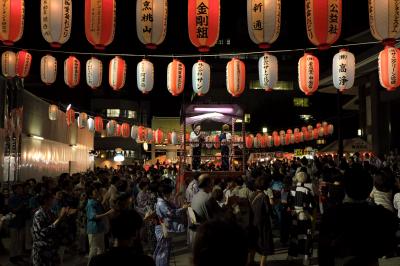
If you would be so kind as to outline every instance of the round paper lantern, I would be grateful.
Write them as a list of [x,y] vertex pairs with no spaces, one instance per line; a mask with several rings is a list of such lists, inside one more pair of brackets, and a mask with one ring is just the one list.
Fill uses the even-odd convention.
[[333,57],[332,75],[334,87],[342,91],[349,89],[353,86],[354,82],[355,74],[355,58],[353,54],[349,52],[345,49],[342,49]]
[[311,139],[312,133],[311,135],[309,131],[304,131],[303,134],[305,141],[310,141]]
[[106,125],[106,127],[107,137],[111,137],[115,136],[117,129],[117,125],[118,125],[116,121],[114,120],[110,120]]
[[320,127],[318,130],[318,133],[319,137],[323,137],[324,135],[324,127]]
[[234,58],[229,62],[227,63],[226,70],[226,84],[228,92],[234,97],[236,97],[240,96],[243,92],[245,88],[245,64],[240,60],[236,58]]
[[115,132],[114,136],[117,137],[121,137],[122,135],[122,129],[121,124],[118,124],[117,122],[115,131],[114,134]]
[[95,123],[93,118],[89,117],[87,121],[87,127],[89,132],[94,133],[95,131]]
[[293,134],[288,133],[290,134],[286,134],[285,137],[285,144],[288,145],[290,144],[291,140],[291,135]]
[[87,40],[93,45],[95,49],[103,50],[108,45],[113,41],[115,31],[115,27],[116,5],[115,0],[85,0],[85,32]]
[[321,123],[317,123],[316,126],[316,128],[320,128],[321,127]]
[[265,135],[261,135],[260,139],[259,140],[261,149],[262,148],[266,148],[267,146],[267,136]]
[[393,91],[400,86],[400,66],[399,68],[400,60],[400,52],[397,48],[390,46],[385,46],[384,50],[379,53],[378,61],[379,67],[379,78],[381,86],[385,88],[389,91]]
[[29,74],[30,69],[32,60],[32,57],[30,53],[24,50],[20,50],[22,51],[17,52],[16,57],[16,75],[21,78],[26,78]]
[[295,138],[294,134],[291,134],[290,143],[290,144],[294,144],[295,142]]
[[280,136],[285,135],[285,131],[283,130],[282,129],[279,133]]
[[125,60],[118,56],[117,56],[111,60],[109,66],[109,83],[113,90],[118,91],[125,85],[126,75],[126,68],[127,68]]
[[71,108],[66,111],[66,122],[68,127],[73,124],[75,123],[75,111]]
[[277,131],[273,131],[272,134],[272,136],[278,136],[279,135]]
[[173,131],[172,131],[170,135],[170,144],[173,145],[178,145],[178,136],[177,132]]
[[281,144],[280,136],[274,136],[273,139],[274,145],[275,147],[279,147]]
[[101,86],[102,81],[103,67],[102,63],[99,59],[92,57],[91,59],[87,60],[86,65],[86,81],[89,87],[93,89],[95,89]]
[[193,65],[192,72],[192,84],[193,90],[198,96],[202,96],[206,94],[209,90],[210,86],[210,65],[205,62],[201,60],[198,61],[198,62]]
[[313,135],[313,139],[316,140],[319,138],[319,128],[314,128],[312,133]]
[[1,57],[2,67],[2,74],[7,78],[12,78],[16,76],[16,55],[14,52],[10,51],[6,51],[4,52],[3,52]]
[[257,133],[253,140],[253,147],[256,148],[260,148],[261,144],[261,139],[262,135],[259,133]]
[[323,127],[323,135],[325,136],[329,135],[329,129],[328,125],[327,125]]
[[40,67],[41,79],[44,84],[49,85],[55,82],[57,75],[57,63],[56,58],[50,55],[46,55],[41,58],[41,63]]
[[129,124],[127,123],[122,123],[121,128],[121,134],[123,138],[129,138],[130,136],[130,130],[131,128]]
[[301,131],[297,128],[295,128],[294,131],[294,133],[297,133]]
[[49,108],[49,120],[55,121],[56,119],[57,121],[57,114],[59,109],[57,105],[50,105]]
[[67,86],[71,88],[72,88],[78,85],[80,81],[80,62],[77,58],[73,56],[69,56],[64,62],[64,81]]
[[208,52],[210,48],[214,46],[218,40],[219,36],[220,24],[220,0],[188,0],[188,23],[189,37],[192,44],[197,47],[200,52]]
[[219,135],[216,135],[212,138],[214,138],[214,147],[215,149],[219,149],[221,145],[219,137]]
[[95,127],[95,131],[100,133],[102,132],[104,127],[103,122],[103,121],[102,117],[98,116],[96,116],[94,120]]
[[147,128],[146,131],[146,140],[148,143],[152,143],[153,141],[153,130],[151,128]]
[[86,113],[82,112],[81,112],[78,117],[78,128],[82,129],[86,127],[87,127],[87,123],[88,117]]
[[328,127],[328,134],[331,135],[333,134],[334,130],[334,126],[331,124],[329,124]]
[[307,130],[310,131],[314,130],[313,129],[313,126],[309,125],[308,127],[307,125]]
[[70,37],[72,22],[72,0],[41,0],[41,30],[43,38],[54,48],[58,48],[67,41]]
[[275,42],[278,37],[280,32],[281,12],[281,0],[247,0],[247,20],[248,30],[251,40],[263,49],[269,48],[272,43]]
[[254,137],[251,133],[250,135],[247,135],[245,139],[245,144],[247,149],[251,149],[253,147],[254,141]]
[[133,140],[136,140],[138,136],[138,127],[136,125],[132,125],[130,132],[130,135]]
[[167,70],[167,87],[169,92],[174,96],[176,96],[182,93],[184,89],[185,79],[185,67],[183,63],[176,59],[173,59],[173,61],[169,63]]
[[167,27],[168,8],[168,4],[167,0],[136,0],[136,29],[137,35],[140,41],[145,44],[147,49],[154,49],[164,41],[166,35]]
[[149,61],[145,59],[142,60],[142,61],[138,63],[137,68],[137,86],[139,90],[140,91],[145,94],[149,93],[153,88],[154,84],[154,68],[153,64]]
[[290,129],[289,128],[286,132],[286,134],[292,134],[294,132]]
[[295,132],[294,135],[294,139],[296,144],[300,143],[301,141],[301,139],[300,132]]
[[312,94],[317,91],[319,84],[319,63],[318,58],[308,53],[305,53],[304,56],[299,59],[298,66],[298,81],[301,92],[302,91],[308,96]]
[[24,0],[2,0],[0,4],[0,19],[1,23],[0,38],[4,45],[12,45],[21,38],[24,30]]
[[308,128],[306,127],[302,127],[301,130],[301,132],[307,132],[308,130]]
[[140,126],[139,125],[138,130],[137,142],[144,142],[146,139],[146,128],[142,126]]
[[342,0],[320,0],[316,1],[312,0],[305,0],[305,13],[307,34],[309,41],[320,49],[328,49],[331,45],[337,41],[339,37],[341,32],[342,16]]
[[325,127],[329,124],[325,121],[322,122],[322,127]]
[[154,143],[157,144],[163,144],[164,142],[164,132],[160,129],[159,128],[153,132]]
[[259,79],[260,85],[264,90],[268,91],[272,91],[273,88],[276,84],[278,80],[278,62],[276,57],[270,54],[266,53],[261,57],[260,56],[258,63]]
[[267,136],[267,145],[268,147],[272,147],[273,145],[273,137],[271,136]]
[[369,8],[369,19],[370,29],[372,34],[374,38],[380,41],[384,41],[388,43],[392,42],[400,37],[400,30],[399,19],[400,15],[399,2],[396,0],[368,0]]

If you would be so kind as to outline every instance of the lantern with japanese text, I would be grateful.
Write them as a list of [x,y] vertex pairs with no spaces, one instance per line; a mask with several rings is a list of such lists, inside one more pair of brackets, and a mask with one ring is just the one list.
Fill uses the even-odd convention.
[[131,138],[134,140],[136,140],[138,136],[138,127],[136,125],[132,125],[130,133]]
[[369,17],[370,31],[374,38],[380,41],[384,41],[386,43],[393,43],[396,39],[400,38],[400,26],[399,22],[400,14],[400,1],[396,0],[368,0],[369,8]]
[[241,95],[243,92],[245,88],[245,64],[240,60],[236,58],[234,58],[229,62],[227,63],[226,70],[226,82],[227,90],[233,97],[237,97]]
[[150,128],[146,128],[146,140],[148,143],[152,143],[153,141],[153,130]]
[[115,136],[117,128],[117,122],[114,120],[110,120],[106,125],[106,127],[107,137],[111,137]]
[[193,45],[197,47],[200,52],[208,52],[210,48],[214,46],[218,40],[219,36],[220,24],[220,0],[188,0],[188,20],[189,38]]
[[50,85],[56,81],[57,73],[57,63],[56,58],[50,55],[46,55],[41,58],[40,73],[42,82],[46,84],[46,85]]
[[93,57],[87,61],[86,64],[86,81],[89,87],[93,89],[95,89],[101,86],[102,81],[103,67],[102,62],[98,59]]
[[131,128],[129,124],[127,123],[122,123],[121,128],[121,136],[124,138],[129,138],[130,136],[130,130]]
[[1,23],[0,38],[4,45],[12,45],[21,38],[24,30],[24,0],[0,0],[0,19]]
[[355,74],[355,58],[353,54],[349,52],[345,49],[342,49],[333,57],[332,76],[334,85],[338,90],[343,91],[349,89],[353,86],[354,82]]
[[214,137],[213,135],[214,141],[214,147],[215,149],[219,149],[221,145],[221,144],[220,140],[219,135],[215,135]]
[[16,74],[18,77],[25,78],[28,76],[30,70],[32,59],[32,57],[30,53],[24,50],[22,50],[16,53]]
[[126,68],[127,68],[125,60],[118,56],[116,56],[110,61],[109,68],[109,83],[113,90],[118,91],[123,87],[124,87],[126,78]]
[[88,117],[86,113],[82,112],[79,115],[77,120],[78,124],[78,128],[82,129],[86,127],[87,127],[87,123]]
[[259,46],[260,48],[265,49],[269,48],[272,43],[275,42],[278,37],[280,32],[281,20],[281,0],[247,0],[247,22],[248,30],[251,40]]
[[176,96],[182,93],[184,89],[185,79],[185,67],[183,63],[176,59],[173,59],[173,61],[169,63],[167,70],[167,87],[169,92],[174,96]]
[[68,127],[73,124],[75,123],[75,111],[71,108],[66,111],[66,122]]
[[41,30],[43,38],[54,48],[59,48],[63,43],[67,42],[70,37],[72,22],[72,0],[41,0]]
[[155,145],[156,144],[163,144],[164,142],[164,132],[160,129],[159,128],[153,132],[153,137]]
[[69,56],[64,62],[64,80],[66,85],[71,88],[75,87],[79,84],[80,80],[80,62],[77,58],[73,56]]
[[299,59],[298,66],[298,81],[301,92],[302,91],[308,96],[312,94],[317,91],[319,84],[319,63],[318,58],[308,53],[305,53],[304,56]]
[[140,143],[140,142],[144,142],[146,139],[146,128],[143,126],[139,126],[138,128],[137,135],[137,139],[136,141]]
[[139,90],[140,91],[145,94],[149,93],[153,88],[154,84],[154,68],[153,64],[149,61],[145,59],[142,60],[142,61],[138,63],[137,68],[137,86]]
[[320,49],[328,49],[331,45],[337,41],[341,33],[342,15],[342,0],[305,0],[305,12],[307,35],[311,43],[312,43]]
[[87,121],[87,127],[89,132],[94,133],[95,131],[95,126],[94,119],[90,117],[89,117]]
[[166,35],[167,27],[168,8],[168,4],[167,0],[136,0],[136,29],[137,35],[140,41],[145,44],[147,49],[154,49],[164,41]]
[[121,137],[122,135],[122,128],[121,124],[118,124],[117,122],[114,134],[115,137]]
[[400,52],[397,48],[389,46],[385,46],[384,50],[379,53],[378,61],[379,67],[379,78],[381,86],[385,88],[389,91],[393,91],[400,86]]
[[192,84],[193,90],[198,96],[202,96],[206,94],[209,90],[210,86],[210,65],[205,62],[201,60],[198,61],[198,62],[193,65],[192,72]]
[[268,53],[266,53],[261,57],[259,58],[258,63],[259,79],[260,85],[264,90],[268,91],[272,91],[273,88],[276,84],[278,80],[278,62],[276,57]]
[[331,135],[333,134],[334,130],[334,126],[331,124],[329,124],[328,127],[328,134]]
[[87,40],[93,45],[95,49],[103,50],[108,45],[113,41],[115,30],[116,8],[116,0],[85,0],[85,32]]
[[2,70],[2,74],[7,78],[12,78],[16,76],[16,55],[14,52],[10,51],[5,51],[4,53],[3,51],[1,58]]
[[251,149],[253,147],[254,141],[254,137],[251,133],[250,135],[246,135],[245,140],[245,144],[247,149]]
[[98,116],[96,116],[94,120],[95,126],[95,131],[100,133],[102,132],[104,128],[103,121],[102,117]]
[[57,105],[50,105],[49,108],[49,120],[55,121],[56,119],[57,121],[57,117],[58,111],[59,109]]

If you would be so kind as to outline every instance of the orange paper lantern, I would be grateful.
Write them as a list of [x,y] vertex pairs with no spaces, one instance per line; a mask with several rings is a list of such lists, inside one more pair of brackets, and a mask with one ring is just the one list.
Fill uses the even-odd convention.
[[131,128],[129,124],[127,123],[122,123],[121,128],[121,136],[124,138],[129,138],[130,136],[130,130]]
[[126,78],[126,68],[127,68],[125,60],[118,56],[117,56],[111,60],[109,66],[109,83],[113,90],[118,91],[123,87],[124,87]]
[[24,27],[24,0],[2,0],[0,4],[0,19],[1,23],[0,38],[4,45],[12,45],[21,38],[23,33]]
[[244,92],[245,86],[245,64],[240,60],[236,58],[234,58],[227,64],[226,69],[226,84],[228,92],[234,97],[238,97],[239,96]]
[[301,92],[302,91],[308,96],[312,94],[317,91],[319,84],[319,63],[318,58],[306,52],[303,57],[301,57],[298,63],[298,81]]
[[184,89],[185,81],[185,65],[178,60],[177,59],[173,59],[173,61],[168,65],[167,74],[167,87],[169,92],[174,96],[176,96],[182,93]]
[[159,128],[153,132],[153,139],[155,144],[160,144],[164,143],[164,132],[160,129]]
[[65,83],[68,87],[72,88],[78,85],[80,81],[80,62],[77,58],[73,56],[69,56],[64,62],[64,79]]
[[95,127],[95,131],[100,133],[102,132],[104,127],[103,125],[103,121],[102,117],[98,116],[96,117],[95,118],[95,122],[94,120]]
[[24,50],[20,50],[16,55],[16,74],[18,77],[25,78],[28,76],[30,70],[32,59],[32,58],[31,54]]
[[68,127],[73,124],[75,123],[75,111],[71,108],[66,111],[66,122]]
[[245,144],[247,149],[251,149],[253,147],[254,141],[254,137],[251,133],[250,135],[247,135],[245,139]]
[[379,67],[379,78],[381,86],[385,88],[389,91],[393,91],[400,86],[400,50],[394,47],[390,46],[385,46],[384,50],[379,53],[378,61]]

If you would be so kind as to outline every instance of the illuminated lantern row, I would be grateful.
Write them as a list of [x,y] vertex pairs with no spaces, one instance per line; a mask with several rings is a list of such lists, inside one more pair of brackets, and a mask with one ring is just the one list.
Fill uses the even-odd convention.
[[337,41],[339,37],[341,32],[342,16],[342,0],[305,0],[305,14],[307,34],[309,41],[320,49],[328,49],[331,45]]
[[60,46],[69,40],[71,32],[72,20],[72,0],[41,0],[41,31],[44,39],[49,42],[52,47],[57,48],[62,47]]
[[139,90],[140,91],[145,94],[149,93],[153,88],[154,84],[154,65],[149,61],[145,59],[142,60],[142,61],[138,63],[137,68],[137,86]]
[[49,120],[53,121],[57,120],[57,116],[58,112],[59,109],[57,105],[50,105],[49,108]]
[[251,40],[263,49],[269,48],[272,43],[275,42],[278,37],[280,32],[281,22],[281,0],[247,0],[247,18],[248,30]]
[[110,137],[111,137],[115,136],[117,128],[117,122],[115,120],[111,120],[106,124],[106,128],[107,136]]
[[134,124],[131,128],[131,132],[130,134],[132,139],[135,140],[137,139],[138,135],[138,127],[135,125]]
[[32,57],[30,53],[24,50],[20,50],[22,51],[17,52],[16,57],[16,74],[18,77],[25,78],[29,75],[30,67],[31,67]]
[[379,69],[379,78],[381,86],[385,88],[389,91],[393,91],[400,86],[400,52],[397,48],[389,46],[385,46],[384,50],[379,53],[378,61]]
[[399,23],[400,11],[400,2],[397,0],[368,0],[369,8],[369,19],[370,29],[371,33],[375,39],[389,43],[393,42],[400,37],[400,27]]
[[103,121],[102,117],[98,116],[96,118],[95,116],[94,123],[95,131],[99,133],[101,133],[103,131],[104,127]]
[[240,60],[236,58],[233,58],[232,60],[227,63],[226,70],[226,82],[227,90],[233,97],[237,97],[241,95],[244,91],[245,87],[245,64]]
[[95,123],[93,118],[89,117],[87,121],[87,127],[89,132],[94,133],[95,131]]
[[2,69],[2,74],[7,78],[12,78],[16,76],[16,55],[14,52],[10,51],[6,51],[4,52],[3,52],[1,57]]
[[108,45],[112,42],[114,37],[115,31],[116,7],[115,0],[85,0],[85,32],[87,40],[93,45],[95,49],[103,50]]
[[319,63],[318,58],[308,53],[305,53],[304,56],[299,59],[298,66],[298,79],[300,90],[304,92],[308,96],[312,94],[317,91],[319,84]]
[[86,127],[87,127],[88,119],[88,115],[86,113],[82,112],[81,112],[78,117],[78,128],[82,129]]
[[188,0],[188,23],[189,37],[192,44],[197,47],[200,52],[208,52],[210,48],[214,46],[218,40],[219,36],[220,24],[220,0]]
[[56,58],[50,55],[46,55],[41,58],[40,71],[41,78],[42,82],[46,84],[47,85],[53,84],[56,80],[57,74],[57,62]]
[[64,81],[67,86],[71,88],[75,87],[79,84],[80,80],[80,62],[77,58],[73,56],[69,56],[64,62]]
[[272,91],[278,80],[278,62],[276,57],[270,54],[266,53],[261,57],[260,57],[258,61],[259,79],[260,85],[264,90],[268,91]]
[[333,58],[332,72],[333,84],[338,90],[343,91],[349,89],[353,86],[354,82],[355,74],[355,58],[353,54],[349,52],[345,49],[341,49]]
[[117,56],[111,60],[109,66],[109,83],[113,90],[118,91],[122,89],[123,86],[124,88],[126,77],[126,68],[127,68],[125,60],[118,56]]
[[66,122],[68,127],[73,124],[75,123],[75,111],[71,108],[66,111]]
[[155,144],[160,144],[164,143],[164,134],[162,130],[160,129],[158,129],[154,131],[153,136],[154,139],[153,140]]
[[176,59],[172,59],[174,60],[168,64],[167,73],[167,86],[168,90],[173,96],[177,96],[182,93],[184,89],[185,79],[185,67],[183,63]]
[[130,136],[130,132],[131,126],[127,123],[122,123],[121,128],[121,136],[124,138],[129,138]]
[[192,83],[193,91],[199,96],[201,96],[206,95],[210,88],[210,65],[205,62],[201,60],[198,61],[198,62],[193,65],[192,72]]
[[24,29],[24,0],[0,0],[0,18],[1,24],[0,35],[0,39],[4,45],[13,45],[17,41],[21,39]]
[[86,64],[86,81],[89,87],[93,89],[95,89],[101,86],[102,80],[103,67],[102,62],[98,59],[93,57],[87,61]]
[[137,35],[140,41],[149,49],[154,49],[164,41],[166,35],[167,27],[168,8],[168,4],[167,0],[136,0],[136,29]]

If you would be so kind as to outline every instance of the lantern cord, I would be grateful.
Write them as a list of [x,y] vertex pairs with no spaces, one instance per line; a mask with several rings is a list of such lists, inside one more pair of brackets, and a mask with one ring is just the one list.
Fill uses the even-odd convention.
[[[10,49],[25,50],[35,52],[62,54],[86,55],[107,56],[135,57],[146,58],[185,58],[213,57],[232,57],[239,56],[258,55],[266,53],[264,52],[273,53],[278,53],[301,52],[313,50],[318,50],[317,47],[285,49],[262,51],[239,52],[231,53],[214,53],[206,54],[202,53],[198,54],[179,54],[181,55],[173,54],[132,54],[124,53],[124,54],[92,52],[65,51],[61,50],[39,49],[33,48],[13,47],[2,45],[1,44],[0,48]],[[356,43],[342,44],[332,45],[331,48],[344,48],[358,46],[372,45],[382,43],[381,41],[370,41],[368,42],[360,42]],[[400,41],[400,39],[396,39],[396,43]]]

